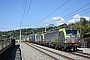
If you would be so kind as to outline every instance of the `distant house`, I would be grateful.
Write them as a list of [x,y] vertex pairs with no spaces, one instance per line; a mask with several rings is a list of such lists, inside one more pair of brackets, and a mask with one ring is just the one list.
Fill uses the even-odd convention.
[[2,40],[6,41],[7,39],[8,38],[3,38],[0,40]]
[[87,33],[86,32],[81,40],[80,39],[81,46],[85,47],[90,48],[90,32]]

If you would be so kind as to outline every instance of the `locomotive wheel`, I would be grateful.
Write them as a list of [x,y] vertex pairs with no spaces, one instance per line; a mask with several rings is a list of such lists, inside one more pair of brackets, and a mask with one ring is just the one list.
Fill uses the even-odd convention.
[[72,46],[71,51],[75,51],[74,46],[73,48]]
[[56,44],[55,49],[58,50],[58,45],[57,46]]
[[61,51],[64,51],[64,48],[62,46]]
[[69,50],[71,49],[66,49],[67,52],[71,51]]

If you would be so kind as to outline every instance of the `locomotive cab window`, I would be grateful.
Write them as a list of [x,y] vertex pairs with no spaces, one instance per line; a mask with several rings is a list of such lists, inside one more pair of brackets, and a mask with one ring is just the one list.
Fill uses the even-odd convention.
[[66,30],[66,34],[73,34],[77,35],[77,30]]

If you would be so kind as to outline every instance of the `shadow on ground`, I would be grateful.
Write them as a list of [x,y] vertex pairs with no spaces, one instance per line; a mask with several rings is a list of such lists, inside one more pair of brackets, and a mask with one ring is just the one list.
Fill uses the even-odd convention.
[[8,58],[6,59],[9,60],[22,60],[21,53],[21,49],[18,47],[21,45],[15,45],[11,53],[10,53]]

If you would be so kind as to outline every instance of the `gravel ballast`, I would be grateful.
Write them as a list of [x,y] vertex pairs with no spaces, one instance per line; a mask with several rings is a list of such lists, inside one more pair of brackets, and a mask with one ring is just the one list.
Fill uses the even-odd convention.
[[[51,58],[43,53],[42,53],[39,51],[33,48],[22,42],[20,48],[21,48],[22,60],[55,60]],[[82,57],[76,55],[70,54],[66,52],[61,51],[50,48],[43,46],[42,46],[35,44],[29,43],[29,45],[37,45],[37,46],[45,48],[54,52],[56,52],[62,55],[72,58],[76,60],[89,60],[89,59]],[[66,59],[65,59],[62,57],[55,55],[59,60],[68,60]],[[53,54],[49,52],[48,51],[49,54],[54,56],[54,54]],[[45,52],[47,52],[41,49],[39,50],[41,50]],[[36,47],[36,48],[40,49],[37,47]]]
[[90,54],[90,48],[79,48],[77,49],[81,50],[85,53],[86,53]]
[[31,47],[22,42],[20,48],[21,48],[22,60],[53,60],[53,59],[46,55],[42,53]]
[[[70,54],[66,52],[61,51],[50,48],[38,45],[36,46],[42,47],[47,49],[58,53],[72,58],[76,60],[90,60],[90,59],[89,59],[82,57],[76,55]],[[35,43],[34,45],[36,45]]]

